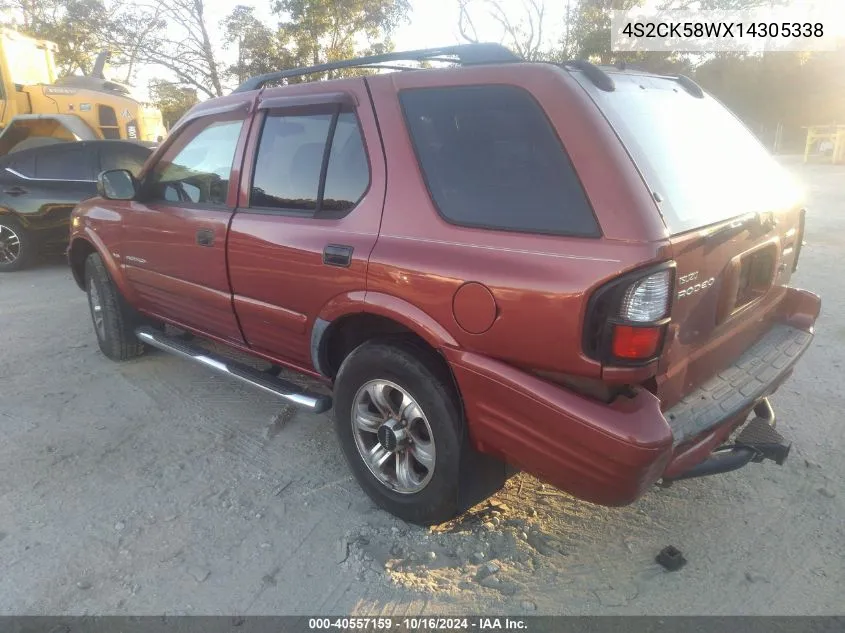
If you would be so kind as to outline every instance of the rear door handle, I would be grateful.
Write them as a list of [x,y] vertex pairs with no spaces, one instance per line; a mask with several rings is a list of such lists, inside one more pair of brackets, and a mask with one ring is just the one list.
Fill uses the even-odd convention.
[[214,245],[214,232],[210,229],[199,229],[196,233],[196,243],[201,246],[209,247]]
[[349,267],[351,264],[354,247],[346,245],[330,244],[324,248],[323,255],[323,264],[328,265],[342,267]]
[[19,186],[13,186],[3,190],[3,192],[9,195],[16,196],[23,195],[29,192],[25,189]]

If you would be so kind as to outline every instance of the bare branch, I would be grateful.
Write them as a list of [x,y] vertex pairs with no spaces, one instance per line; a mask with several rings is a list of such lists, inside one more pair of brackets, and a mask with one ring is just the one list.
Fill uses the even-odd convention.
[[[478,43],[478,39],[477,32],[467,7],[469,0],[460,0],[459,7],[459,14],[458,29],[461,36],[464,40],[473,43]],[[471,29],[472,35],[468,33],[467,29]]]

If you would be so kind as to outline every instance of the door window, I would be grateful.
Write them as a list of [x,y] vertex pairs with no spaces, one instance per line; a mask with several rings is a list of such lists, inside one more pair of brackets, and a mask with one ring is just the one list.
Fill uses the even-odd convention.
[[401,104],[421,169],[436,207],[445,220],[456,225],[500,230],[582,236],[598,236],[598,224],[573,166],[546,114],[529,93],[519,87],[499,85],[479,85],[455,87],[412,89],[400,93]]
[[145,186],[147,191],[146,200],[150,202],[161,201],[177,204],[226,205],[232,165],[243,120],[210,121],[206,118],[190,123],[153,169]]
[[30,179],[35,178],[35,153],[28,151],[21,151],[11,154],[6,161],[6,169],[14,174],[24,178]]
[[104,144],[100,149],[100,171],[119,169],[125,169],[130,171],[137,177],[141,170],[145,162],[151,153],[151,149],[141,145],[136,145],[120,142]]
[[251,192],[250,207],[262,209],[276,209],[294,214],[329,216],[344,215],[356,205],[369,186],[369,167],[358,122],[353,112],[328,114],[291,115],[270,112],[265,120],[259,145]]
[[91,182],[95,180],[92,156],[93,153],[89,147],[53,147],[37,152],[35,160],[35,179],[74,181],[86,181]]

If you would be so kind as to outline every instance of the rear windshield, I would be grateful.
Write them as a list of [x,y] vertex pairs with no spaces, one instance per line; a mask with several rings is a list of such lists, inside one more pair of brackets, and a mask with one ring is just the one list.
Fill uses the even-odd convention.
[[613,92],[602,92],[579,73],[576,77],[592,97],[616,131],[649,186],[662,200],[660,207],[667,228],[674,234],[702,227],[748,213],[771,210],[796,203],[799,192],[791,177],[732,113],[712,97],[695,98],[672,79],[636,75],[612,74],[617,89]]

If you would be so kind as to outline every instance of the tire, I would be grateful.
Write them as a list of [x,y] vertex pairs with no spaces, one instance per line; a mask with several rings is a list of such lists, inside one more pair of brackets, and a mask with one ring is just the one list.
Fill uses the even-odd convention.
[[0,272],[14,272],[25,268],[32,263],[35,252],[34,242],[29,234],[15,218],[7,215],[1,215],[0,220]]
[[145,347],[134,334],[134,330],[140,323],[140,319],[136,312],[126,303],[114,284],[99,254],[93,252],[85,261],[85,282],[89,305],[95,332],[100,349],[105,356],[114,361],[123,361],[142,355]]
[[[438,524],[450,519],[460,512],[459,497],[463,461],[469,449],[460,401],[448,375],[431,356],[430,352],[404,340],[364,342],[342,362],[335,383],[334,423],[343,452],[358,483],[378,506],[408,522],[425,525]],[[353,421],[356,412],[366,408],[367,423],[388,417],[381,413],[370,395],[383,387],[381,393],[386,395],[394,411],[404,394],[410,397],[422,414],[420,419],[412,405],[405,437],[407,449],[398,449],[391,455],[372,428],[383,424],[368,424],[368,431],[359,431]],[[368,448],[378,452],[377,459],[386,459],[383,469],[368,464],[364,457]],[[400,456],[405,466],[405,481],[422,487],[407,486],[403,491],[396,466]],[[433,451],[433,469],[423,466]],[[385,482],[385,473],[395,481]],[[416,455],[428,458],[418,462]]]

